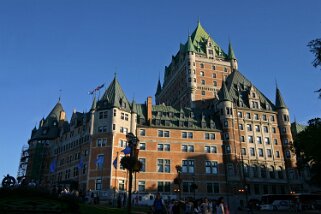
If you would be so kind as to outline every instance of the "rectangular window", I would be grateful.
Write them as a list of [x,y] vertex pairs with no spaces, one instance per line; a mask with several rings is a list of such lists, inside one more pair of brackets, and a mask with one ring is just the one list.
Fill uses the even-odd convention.
[[272,153],[271,149],[267,149],[267,157],[272,157]]
[[274,145],[278,145],[277,139],[274,139]]
[[157,150],[160,151],[164,151],[164,145],[162,144],[158,144],[157,146]]
[[97,147],[103,147],[107,145],[107,139],[97,139]]
[[125,191],[125,180],[118,180],[118,189],[123,191],[124,189]]
[[238,117],[242,118],[243,116],[242,112],[238,112]]
[[263,157],[263,149],[259,148],[258,151],[259,157]]
[[239,128],[240,130],[244,130],[243,124],[239,124]]
[[251,115],[248,111],[246,114],[246,119],[251,119]]
[[255,120],[259,120],[259,118],[258,114],[254,114],[254,118]]
[[158,186],[157,188],[158,192],[170,192],[170,182],[168,182],[158,181]]
[[264,113],[262,116],[262,120],[265,121],[267,120],[267,117]]
[[169,131],[164,131],[164,137],[168,137],[166,138],[170,137]]
[[144,192],[145,190],[145,181],[138,181],[138,191],[140,192]]
[[252,131],[252,127],[251,124],[247,124],[247,131]]
[[255,152],[254,148],[250,148],[250,154],[251,156],[255,156]]
[[253,136],[248,136],[248,141],[249,143],[253,143]]
[[240,136],[240,142],[245,142],[245,137],[244,136]]
[[158,159],[157,162],[158,160],[157,167],[157,171],[159,172],[170,173],[170,160],[168,159]]
[[241,154],[244,155],[246,155],[246,148],[242,148],[241,150]]
[[257,142],[258,144],[262,144],[262,140],[260,136],[257,137]]
[[140,129],[139,134],[140,132],[140,136],[145,136],[145,129]]
[[255,128],[256,132],[260,132],[260,126],[259,125],[255,125]]
[[139,149],[142,150],[146,150],[146,143],[139,143]]
[[121,118],[123,121],[125,116],[124,115],[126,114],[122,113],[121,114]]
[[170,144],[164,144],[164,151],[170,151]]
[[219,183],[207,183],[207,193],[211,193],[209,194],[214,193],[219,193]]
[[268,137],[266,137],[264,138],[265,144],[270,145],[270,138]]
[[124,140],[119,140],[119,145],[117,146],[124,148],[126,147],[127,142]]
[[146,163],[146,159],[144,158],[139,158],[139,160],[142,164],[141,172],[145,172],[146,168],[145,167]]
[[206,174],[218,174],[218,165],[216,161],[206,161],[205,166],[205,170]]
[[279,158],[280,156],[280,152],[278,151],[276,151],[276,157]]
[[206,140],[215,140],[215,134],[213,133],[205,133],[205,135],[204,135]]
[[100,179],[96,179],[95,186],[95,190],[101,190],[102,188],[102,180]]
[[182,172],[185,173],[194,173],[194,160],[182,160]]
[[182,132],[182,138],[187,138],[187,132]]
[[271,115],[270,119],[271,117],[271,121],[275,121],[274,115]]

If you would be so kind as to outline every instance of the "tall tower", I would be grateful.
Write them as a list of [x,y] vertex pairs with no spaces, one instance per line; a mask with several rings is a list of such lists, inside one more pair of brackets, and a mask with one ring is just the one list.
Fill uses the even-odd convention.
[[283,151],[285,160],[285,164],[289,178],[291,179],[291,177],[295,176],[295,172],[294,168],[296,167],[296,158],[295,153],[293,150],[293,140],[291,132],[291,125],[289,115],[289,111],[284,101],[280,91],[278,87],[276,89],[276,98],[275,105],[277,112],[278,116],[278,125],[280,133],[280,135],[283,147]]
[[234,70],[238,70],[238,63],[236,58],[232,47],[231,42],[229,42],[228,55],[228,57],[230,61],[231,65],[231,69]]

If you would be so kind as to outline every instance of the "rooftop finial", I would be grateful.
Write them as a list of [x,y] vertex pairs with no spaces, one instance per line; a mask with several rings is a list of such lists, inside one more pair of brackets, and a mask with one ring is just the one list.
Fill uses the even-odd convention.
[[198,23],[197,21],[198,25],[202,24],[200,22],[200,16],[198,16]]
[[58,102],[62,101],[61,100],[62,93],[62,89],[59,89],[59,95]]
[[277,79],[275,77],[275,83],[277,89],[278,87]]

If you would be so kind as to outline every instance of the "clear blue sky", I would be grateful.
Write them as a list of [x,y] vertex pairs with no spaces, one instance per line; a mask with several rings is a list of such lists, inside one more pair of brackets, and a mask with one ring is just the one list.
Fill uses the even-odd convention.
[[69,119],[74,109],[87,111],[91,104],[91,97],[86,93],[101,83],[109,84],[116,71],[119,80],[129,100],[135,98],[138,103],[144,102],[147,96],[154,96],[159,75],[163,76],[164,66],[168,65],[172,56],[178,51],[179,44],[187,41],[188,32],[194,30],[199,18],[203,26],[219,45],[227,52],[228,42],[230,38],[239,64],[239,70],[248,78],[269,98],[274,102],[275,98],[275,78],[290,111],[292,120],[304,123],[309,119],[321,116],[321,101],[313,91],[321,87],[321,71],[312,66],[313,55],[309,51],[306,45],[312,39],[321,37],[321,1],[282,0],[258,1],[257,0],[201,1],[177,0],[147,1],[67,0],[0,0],[0,79],[1,101],[0,110],[1,114],[0,133],[0,178],[8,172],[16,177],[22,145],[26,145],[32,130],[42,117],[46,117],[57,101],[61,90],[63,106]]

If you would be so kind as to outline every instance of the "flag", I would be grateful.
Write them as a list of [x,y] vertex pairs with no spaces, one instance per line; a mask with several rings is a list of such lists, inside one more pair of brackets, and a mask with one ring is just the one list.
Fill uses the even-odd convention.
[[102,167],[104,160],[104,156],[103,155],[99,155],[96,160],[96,165],[97,163],[98,167]]
[[83,162],[82,158],[81,158],[78,164],[78,169],[82,169],[83,167]]
[[104,84],[101,85],[96,87],[95,90],[96,91],[97,91],[104,87]]
[[52,173],[55,171],[56,167],[56,162],[57,162],[55,158],[51,163],[50,166],[50,170],[49,168],[51,174]]
[[115,167],[116,170],[117,168],[117,164],[118,158],[117,156],[113,162],[113,166]]
[[120,151],[122,152],[126,155],[131,153],[131,148],[127,146],[124,150]]

